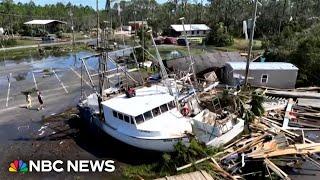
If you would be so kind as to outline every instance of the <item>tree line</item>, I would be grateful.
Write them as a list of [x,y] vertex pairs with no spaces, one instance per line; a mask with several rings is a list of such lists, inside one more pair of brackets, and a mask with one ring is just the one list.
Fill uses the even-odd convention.
[[[113,29],[122,25],[126,25],[129,21],[140,20],[146,20],[155,32],[165,32],[171,24],[180,24],[179,17],[185,17],[187,23],[204,23],[212,27],[219,23],[223,23],[227,31],[234,36],[242,36],[242,22],[251,18],[253,12],[254,4],[253,0],[215,0],[201,1],[197,0],[189,1],[185,0],[179,1],[170,1],[160,4],[154,0],[134,0],[130,1],[121,1],[114,3],[111,8],[100,10],[99,14],[102,20],[100,25],[104,27],[103,21],[113,21]],[[0,26],[12,31],[17,32],[24,28],[23,22],[35,19],[55,19],[65,21],[71,24],[71,18],[74,18],[74,26],[77,31],[85,31],[96,26],[96,11],[92,7],[79,5],[74,5],[70,2],[66,4],[60,3],[42,6],[36,5],[32,0],[28,3],[14,3],[13,0],[3,0],[0,4]],[[276,34],[280,34],[288,25],[297,24],[297,28],[304,29],[315,21],[319,20],[320,12],[320,0],[259,0],[258,13],[256,33],[257,37],[268,37]]]
[[[304,85],[320,84],[320,75],[319,75],[320,65],[320,0],[259,0],[255,35],[255,39],[260,39],[266,51],[265,55],[268,61],[282,61],[291,62],[299,67],[299,84]],[[180,24],[179,17],[185,17],[185,23],[204,23],[213,29],[206,42],[210,44],[221,46],[229,45],[233,42],[232,37],[244,37],[243,32],[243,21],[247,21],[251,18],[254,11],[254,0],[195,0],[191,1],[185,0],[180,0],[168,1],[161,4],[154,0],[132,0],[130,1],[118,1],[106,9],[99,10],[100,20],[100,27],[104,27],[109,24],[115,29],[123,25],[127,25],[129,21],[137,21],[146,20],[154,32],[166,34],[171,24]],[[96,17],[97,13],[94,8],[87,6],[59,3],[42,6],[36,5],[32,0],[28,3],[15,3],[11,0],[2,0],[0,4],[0,27],[5,28],[8,32],[24,34],[31,28],[22,24],[33,19],[55,19],[65,21],[69,24],[65,27],[65,31],[71,31],[71,19],[74,19],[75,31],[87,31],[97,25]]]

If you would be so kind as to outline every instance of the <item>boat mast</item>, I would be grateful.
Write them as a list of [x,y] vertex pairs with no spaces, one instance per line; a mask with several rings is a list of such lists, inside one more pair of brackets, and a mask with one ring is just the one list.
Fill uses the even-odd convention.
[[[187,39],[187,33],[185,29],[184,19],[186,18],[182,17],[178,19],[182,21],[183,30],[184,32],[184,36],[185,42],[188,50],[189,60],[190,58],[192,72],[196,88],[198,85],[196,74],[194,67],[194,60],[191,55],[189,43]],[[195,95],[196,100],[199,102],[199,100],[194,87],[191,81],[190,83],[192,87],[192,89]],[[191,21],[190,23],[190,31],[191,29]]]
[[157,59],[160,67],[160,69],[162,76],[163,79],[165,84],[169,91],[170,95],[174,96],[175,100],[178,110],[180,110],[180,106],[178,100],[177,95],[174,94],[172,90],[171,83],[171,82],[166,80],[168,80],[168,75],[164,65],[161,57],[156,44],[153,36],[152,30],[150,30],[150,31],[152,42],[155,48],[156,52]]

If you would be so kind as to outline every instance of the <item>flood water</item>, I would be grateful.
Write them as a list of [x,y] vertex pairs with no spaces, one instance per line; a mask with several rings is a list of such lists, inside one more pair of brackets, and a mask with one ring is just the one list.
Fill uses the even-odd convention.
[[[40,58],[30,57],[19,60],[13,60],[9,59],[1,61],[0,62],[0,67],[12,66],[21,65],[31,65],[33,69],[47,69],[51,68],[56,69],[60,69],[79,68],[81,65],[80,57],[81,58],[88,56],[93,55],[93,53],[88,51],[79,51],[81,52],[73,53],[69,53],[65,56],[49,56]],[[87,60],[86,61],[87,64],[89,69],[97,69],[98,67],[98,57],[94,57]],[[108,61],[108,65],[111,69],[115,67],[115,65]]]
[[[12,68],[16,66],[28,66],[29,71],[22,71],[18,73],[13,74],[11,81],[17,81],[28,80],[32,79],[34,74],[35,78],[42,76],[45,71],[49,72],[52,68],[60,76],[62,71],[69,70],[72,68],[76,70],[80,68],[82,63],[80,58],[86,57],[95,54],[89,51],[81,51],[76,53],[69,53],[64,56],[54,56],[52,55],[44,57],[38,58],[40,57],[30,57],[18,60],[13,60],[9,59],[0,61],[0,69],[6,70],[6,68]],[[98,69],[99,61],[98,57],[93,57],[85,60],[87,66],[90,71],[95,71]],[[8,77],[4,76],[0,76],[0,84],[8,82]],[[108,69],[112,69],[117,66],[108,61]]]

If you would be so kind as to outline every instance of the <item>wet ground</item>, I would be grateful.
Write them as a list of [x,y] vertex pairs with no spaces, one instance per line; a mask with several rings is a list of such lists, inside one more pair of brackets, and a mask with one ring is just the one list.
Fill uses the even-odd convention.
[[[93,179],[123,179],[122,172],[122,168],[128,164],[135,165],[133,164],[149,163],[157,161],[161,155],[154,152],[142,151],[122,143],[110,137],[94,128],[91,128],[77,117],[77,111],[74,107],[62,114],[52,116],[45,118],[38,122],[26,123],[29,125],[19,126],[14,124],[1,126],[1,130],[8,130],[3,132],[8,142],[3,146],[1,146],[0,151],[5,155],[1,160],[1,178],[10,179],[14,178],[29,179],[53,178],[66,179],[86,179],[89,177]],[[8,166],[11,161],[16,159],[29,160],[49,159],[47,160],[78,160],[82,159],[95,160],[115,160],[116,171],[112,173],[41,173],[13,174],[8,172]]]
[[[44,178],[75,179],[93,178],[121,179],[121,168],[126,164],[138,164],[142,159],[150,161],[157,157],[154,153],[144,152],[121,143],[99,132],[91,132],[92,128],[86,129],[81,129],[75,111],[57,120],[47,119],[77,105],[81,94],[80,81],[80,64],[78,58],[90,55],[90,52],[81,52],[76,55],[76,59],[73,54],[64,57],[50,57],[42,59],[29,59],[17,62],[8,60],[1,63],[0,68],[0,175],[0,179],[40,179]],[[90,160],[99,159],[113,159],[116,163],[116,172],[112,173],[85,173],[73,174],[65,173],[61,174],[53,173],[43,173],[13,174],[8,172],[10,162],[17,159],[27,160],[39,160],[43,159],[56,160],[73,160],[86,159]],[[41,90],[44,97],[45,110],[37,111],[38,105],[36,96],[34,92],[35,88]],[[27,91],[33,92],[32,97],[33,105],[32,109],[26,109],[26,99],[23,93]],[[92,59],[87,62],[90,72],[94,73],[97,66],[96,60]],[[86,94],[90,94],[89,79],[85,76],[83,84],[83,89]],[[130,49],[123,52],[110,53],[111,57],[118,56],[122,54],[129,55]],[[97,84],[97,77],[92,80]],[[109,68],[113,67],[111,63]]]

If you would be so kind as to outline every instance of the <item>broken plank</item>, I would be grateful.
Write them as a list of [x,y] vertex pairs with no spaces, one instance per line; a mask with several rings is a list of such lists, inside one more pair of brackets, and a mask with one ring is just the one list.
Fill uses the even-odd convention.
[[221,172],[226,176],[231,179],[236,180],[236,178],[235,178],[230,174],[227,172],[222,168],[221,167],[215,160],[214,158],[210,158],[211,160],[214,164],[215,168]]
[[266,93],[267,95],[278,96],[290,98],[309,98],[320,99],[320,93],[308,92],[303,92],[287,91],[282,91],[268,90]]
[[280,177],[283,179],[290,180],[289,176],[284,172],[277,166],[272,162],[268,159],[266,158],[264,161],[267,166]]
[[320,169],[320,163],[315,160],[312,158],[308,156],[305,156],[305,158],[309,160],[311,162],[318,168]]
[[271,151],[272,152],[261,150],[257,150],[251,153],[247,154],[247,156],[252,158],[255,159],[261,158],[274,157],[288,155],[295,155],[299,154],[302,155],[306,154],[319,153],[320,151],[320,144],[316,143],[312,144],[300,144],[290,145],[287,147],[283,149],[279,149]]
[[290,98],[287,105],[284,118],[282,127],[284,128],[288,128],[288,125],[291,118],[290,117],[290,113],[292,110],[292,108],[294,104],[294,102],[292,98]]
[[[290,131],[281,127],[277,125],[272,123],[273,122],[268,119],[263,117],[260,119],[271,122],[273,127],[288,134],[289,135],[296,137],[300,137],[300,135]],[[305,141],[308,143],[314,143],[314,142],[306,138],[305,137]]]

